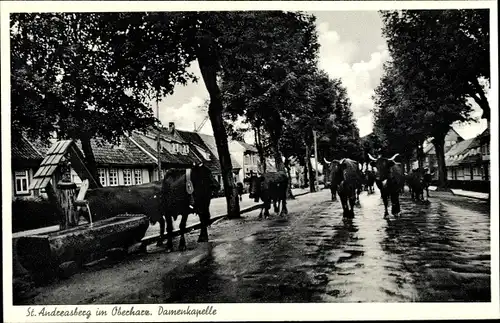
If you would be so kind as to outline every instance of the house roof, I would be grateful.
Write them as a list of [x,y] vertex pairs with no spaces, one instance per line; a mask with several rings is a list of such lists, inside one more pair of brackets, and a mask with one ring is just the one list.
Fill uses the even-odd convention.
[[[160,158],[162,163],[171,164],[179,166],[190,166],[194,163],[199,163],[202,159],[190,149],[187,155],[170,153],[167,149],[162,149]],[[156,149],[149,144],[147,138],[152,139],[145,135],[137,133],[132,133],[131,137],[135,142],[150,154],[156,157],[158,154]],[[179,141],[188,144],[181,139],[180,137]]]
[[[155,160],[143,151],[127,137],[123,136],[119,145],[114,145],[108,142],[96,139],[91,139],[91,145],[97,165],[121,165],[125,166],[130,165],[130,166],[137,165],[154,165],[156,164]],[[76,141],[78,148],[82,149],[81,141]]]
[[66,160],[70,162],[72,167],[83,180],[88,179],[90,184],[90,188],[100,187],[98,183],[92,176],[85,164],[83,155],[73,140],[62,140],[53,144],[47,152],[45,157],[40,164],[40,166],[34,175],[33,180],[30,185],[30,189],[39,189],[44,188],[48,185],[57,169],[61,167],[61,162]]
[[25,138],[22,136],[14,138],[11,143],[11,157],[13,166],[18,166],[15,164],[29,165],[38,166],[43,159],[43,155]]
[[258,152],[257,148],[253,145],[247,143],[243,141],[237,141],[239,144],[243,146],[246,151],[257,152]]
[[178,132],[185,141],[190,143],[193,148],[197,146],[204,150],[209,156],[210,160],[205,160],[202,155],[204,165],[205,165],[213,172],[220,173],[221,169],[219,161],[216,155],[215,156],[211,149],[207,147],[205,143],[201,138],[198,133],[194,132],[183,131],[177,130]]
[[457,143],[450,148],[445,154],[445,158],[448,156],[454,156],[459,155],[465,153],[468,148],[469,150],[469,148],[472,143],[474,139],[473,137],[472,139],[468,139]]
[[[205,145],[212,153],[214,155],[218,158],[218,153],[215,138],[212,136],[206,134],[198,133],[199,137],[201,138]],[[233,170],[234,169],[241,169],[242,167],[234,157],[231,153],[230,156],[231,162]]]
[[481,155],[479,154],[475,154],[473,155],[469,155],[465,156],[462,160],[459,161],[459,164],[462,165],[467,164],[465,165],[476,164],[480,164],[482,161]]

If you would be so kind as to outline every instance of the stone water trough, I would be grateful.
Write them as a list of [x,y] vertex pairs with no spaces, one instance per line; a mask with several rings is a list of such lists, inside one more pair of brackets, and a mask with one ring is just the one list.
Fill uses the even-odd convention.
[[149,218],[145,215],[131,215],[127,214],[117,216],[89,224],[85,224],[63,230],[47,233],[35,234],[18,238],[16,242],[17,255],[21,264],[25,268],[35,277],[42,279],[55,276],[69,276],[85,263],[103,256],[110,250],[116,249],[125,250],[131,246],[140,242],[149,226]]

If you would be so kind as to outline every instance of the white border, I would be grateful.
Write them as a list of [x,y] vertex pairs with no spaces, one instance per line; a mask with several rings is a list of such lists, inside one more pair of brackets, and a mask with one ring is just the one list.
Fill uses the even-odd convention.
[[[31,11],[50,12],[71,11],[76,12],[119,11],[227,10],[254,10],[351,11],[367,11],[385,9],[433,9],[456,8],[491,8],[491,84],[490,105],[492,110],[491,129],[491,181],[492,185],[491,232],[491,286],[492,298],[491,303],[419,303],[311,304],[213,304],[217,309],[217,315],[200,317],[186,316],[115,317],[111,316],[103,317],[106,321],[173,321],[214,320],[218,321],[289,320],[352,320],[397,319],[401,320],[414,319],[477,319],[500,318],[499,280],[498,183],[498,134],[498,48],[497,1],[364,1],[311,2],[281,2],[277,1],[255,2],[197,2],[168,2],[62,1],[1,1],[1,88],[2,119],[1,124],[2,148],[3,246],[3,276],[4,322],[69,322],[69,317],[26,317],[27,306],[12,306],[12,267],[11,199],[12,189],[11,184],[10,131],[4,131],[10,127],[10,99],[9,13]],[[92,315],[89,320],[71,317],[72,321],[85,321],[98,322],[99,317]],[[136,308],[148,308],[155,313],[157,305],[135,305]],[[85,305],[78,308],[95,310],[96,305]],[[75,306],[56,306],[60,309],[72,310]],[[112,310],[113,305],[106,306],[99,305],[100,309]],[[197,304],[196,308],[203,308],[203,304]]]

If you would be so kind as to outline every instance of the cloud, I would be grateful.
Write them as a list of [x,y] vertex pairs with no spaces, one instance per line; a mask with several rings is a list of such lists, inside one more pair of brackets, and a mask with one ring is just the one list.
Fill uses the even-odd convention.
[[349,97],[352,104],[352,111],[360,129],[360,133],[367,133],[371,132],[372,124],[367,122],[370,111],[374,105],[372,98],[374,90],[378,83],[382,74],[382,66],[389,56],[388,50],[384,44],[380,44],[376,47],[376,51],[372,52],[368,61],[351,62],[351,57],[353,57],[358,49],[356,43],[348,40],[343,40],[336,31],[330,29],[328,22],[323,22],[318,25],[319,42],[321,46],[319,53],[319,67],[325,71],[333,78],[340,78],[347,91]]

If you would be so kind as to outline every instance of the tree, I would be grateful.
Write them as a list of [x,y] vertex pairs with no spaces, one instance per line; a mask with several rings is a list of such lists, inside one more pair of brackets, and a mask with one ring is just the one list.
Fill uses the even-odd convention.
[[[119,14],[75,13],[20,13],[11,15],[11,88],[13,132],[25,132],[32,138],[48,138],[54,133],[60,138],[80,139],[86,160],[92,174],[97,178],[95,159],[90,144],[92,138],[100,137],[114,143],[123,135],[130,131],[154,125],[156,120],[147,101],[162,94],[172,93],[175,83],[184,83],[193,77],[186,72],[188,54],[175,47],[164,50],[168,44],[152,44],[146,32],[138,32],[144,43],[144,50],[131,55],[120,55],[127,53],[126,47],[127,29],[132,35],[140,29],[137,24],[120,24]],[[156,60],[154,74],[145,69],[144,60]],[[160,75],[165,80],[160,93],[153,81]],[[147,55],[153,52],[157,55]]]
[[223,86],[225,90],[227,104],[226,108],[230,113],[244,117],[249,124],[261,134],[267,132],[275,162],[278,170],[285,170],[280,147],[280,139],[283,134],[284,121],[292,114],[297,105],[297,101],[301,99],[300,84],[300,78],[315,68],[318,45],[313,16],[295,12],[249,12],[238,16],[239,20],[225,40],[227,44],[234,46],[229,53],[227,64],[222,74]]
[[390,52],[398,63],[404,60],[418,64],[412,68],[409,64],[404,64],[400,67],[408,77],[417,76],[419,84],[423,87],[429,80],[430,85],[434,85],[439,80],[442,92],[454,97],[463,105],[467,104],[466,98],[472,98],[483,110],[483,118],[490,119],[490,109],[486,94],[490,79],[489,9],[461,9],[459,10],[410,10],[381,12],[384,23],[383,32],[387,39]]
[[[434,10],[430,11],[403,11],[381,12],[384,24],[383,33],[387,40],[390,54],[393,60],[393,66],[397,66],[397,81],[400,97],[404,104],[399,108],[411,115],[406,120],[418,121],[420,130],[432,138],[438,160],[439,178],[438,188],[447,188],[446,168],[444,156],[444,138],[453,122],[470,120],[471,105],[466,101],[474,89],[478,97],[484,97],[485,88],[473,85],[480,82],[479,78],[489,79],[489,53],[488,45],[483,43],[489,34],[488,29],[484,22],[488,19],[483,11],[472,12],[465,10]],[[489,118],[489,106],[481,102],[485,117]],[[469,57],[479,61],[473,63]]]

